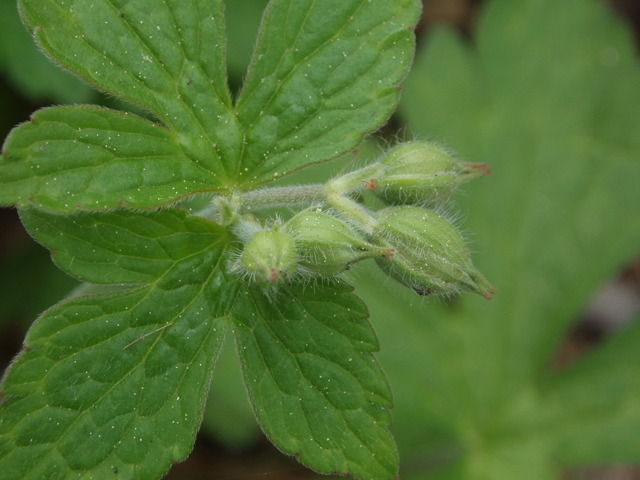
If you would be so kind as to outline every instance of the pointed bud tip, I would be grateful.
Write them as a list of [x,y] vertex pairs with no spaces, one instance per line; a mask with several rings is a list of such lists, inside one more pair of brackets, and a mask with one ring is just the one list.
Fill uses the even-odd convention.
[[486,300],[490,300],[492,299],[490,295],[494,295],[496,294],[496,290],[491,285],[487,284],[486,287],[480,287],[481,289],[478,293],[483,296]]

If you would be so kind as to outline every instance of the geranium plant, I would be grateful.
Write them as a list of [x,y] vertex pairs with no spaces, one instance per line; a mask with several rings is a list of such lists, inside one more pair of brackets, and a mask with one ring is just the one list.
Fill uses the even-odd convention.
[[[112,1],[20,0],[19,7],[25,23],[47,55],[98,88],[149,110],[147,118],[94,106],[65,106],[42,109],[8,135],[0,159],[0,203],[17,207],[27,231],[51,251],[54,262],[67,273],[91,285],[86,294],[60,303],[43,314],[29,331],[23,349],[4,376],[0,409],[0,470],[8,479],[75,478],[159,478],[191,452],[216,358],[227,330],[232,330],[251,404],[263,431],[278,448],[320,473],[348,474],[365,479],[394,479],[398,471],[397,449],[389,432],[392,391],[373,353],[380,348],[364,304],[353,292],[345,273],[355,262],[373,258],[387,275],[422,295],[451,295],[467,291],[487,297],[496,291],[472,265],[466,244],[444,213],[443,205],[460,183],[488,172],[486,165],[458,162],[443,148],[427,142],[412,142],[395,147],[368,166],[339,175],[324,184],[268,188],[266,184],[299,169],[349,153],[388,119],[400,97],[400,84],[412,61],[419,0],[272,0],[265,13],[249,72],[236,102],[227,87],[223,1],[219,0]],[[388,206],[375,212],[357,200],[360,192],[370,189]],[[206,194],[209,204],[193,215],[183,207],[185,201]],[[298,208],[289,220],[260,213],[270,207]]]

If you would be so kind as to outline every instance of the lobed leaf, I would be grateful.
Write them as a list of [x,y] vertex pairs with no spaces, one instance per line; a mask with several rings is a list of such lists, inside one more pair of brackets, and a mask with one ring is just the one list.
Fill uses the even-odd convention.
[[47,108],[36,112],[30,121],[15,128],[5,143],[0,161],[0,204],[32,205],[45,210],[64,212],[122,207],[147,208],[157,206],[198,191],[209,190],[218,182],[216,175],[208,170],[208,166],[186,156],[172,133],[164,128],[134,115],[96,107],[76,106]]
[[232,315],[233,328],[244,377],[252,404],[259,422],[270,440],[283,452],[295,456],[304,464],[321,473],[351,474],[357,478],[370,479],[392,479],[397,477],[398,461],[396,447],[388,429],[392,420],[388,409],[393,405],[391,391],[385,376],[371,352],[379,350],[378,341],[369,322],[366,306],[345,288],[335,285],[315,289],[298,287],[285,291],[272,304],[259,289],[252,287],[243,289],[238,295]]
[[[514,392],[546,370],[551,355],[593,291],[636,254],[640,239],[640,191],[635,187],[640,179],[640,163],[635,152],[640,152],[640,119],[629,106],[631,98],[640,102],[640,69],[628,36],[622,26],[596,1],[573,0],[569,3],[523,0],[516,4],[499,0],[489,3],[478,29],[478,51],[469,50],[458,36],[450,31],[439,31],[416,64],[416,77],[407,81],[407,90],[416,93],[418,99],[403,108],[417,131],[429,131],[437,113],[439,129],[456,137],[455,147],[463,156],[488,163],[493,170],[489,181],[475,181],[465,188],[469,195],[459,203],[469,215],[469,228],[479,234],[479,267],[504,295],[486,307],[469,302],[467,313],[492,318],[486,329],[494,355],[481,354],[469,362],[485,364],[486,379],[476,378],[483,397],[502,396],[503,392],[488,387],[494,377]],[[469,110],[465,128],[456,109],[471,93],[479,98]],[[618,56],[613,64],[601,58],[607,48],[614,48]],[[505,365],[504,356],[519,359]],[[541,52],[554,52],[553,61]],[[447,90],[446,86],[460,86],[460,90]],[[575,20],[567,24],[566,17],[575,15]],[[512,23],[523,28],[510,30]]]
[[413,0],[334,0],[319,2],[312,0],[272,0],[267,8],[249,72],[235,109],[244,133],[244,146],[236,173],[246,187],[263,183],[308,165],[337,157],[356,147],[362,141],[363,135],[379,128],[394,110],[399,98],[399,84],[411,64],[414,48],[413,30],[420,12],[420,2]]
[[[54,181],[72,185],[66,193],[44,189],[30,169],[37,154],[8,152],[13,144],[22,145],[31,132],[26,126],[14,130],[7,143],[10,185],[0,203],[24,202],[31,197],[40,208],[58,211],[72,211],[78,203],[85,209],[113,208],[119,202],[138,208],[162,204],[202,190],[213,191],[252,187],[313,163],[328,160],[355,148],[365,135],[384,123],[398,103],[400,82],[408,70],[414,51],[413,29],[421,9],[419,0],[354,0],[317,3],[310,0],[272,0],[267,10],[247,80],[234,111],[227,85],[222,0],[167,1],[163,2],[108,0],[68,2],[61,0],[21,0],[19,4],[25,24],[32,30],[37,42],[49,56],[97,87],[149,109],[170,129],[166,135],[178,152],[171,155],[167,172],[184,174],[185,183],[180,189],[164,178],[154,191],[134,193],[140,186],[140,162],[127,162],[124,172],[135,172],[130,183],[115,182],[130,198],[118,198],[121,189],[109,190],[105,180],[114,173],[109,168],[78,172],[86,157],[71,144],[55,154],[74,165],[74,169]],[[107,164],[111,147],[108,136],[90,152],[89,166]],[[97,176],[94,195],[81,196],[82,186]],[[61,131],[53,131],[47,140],[68,140]],[[154,156],[150,149],[138,156]]]
[[[201,219],[191,219],[181,212],[167,210],[145,216],[135,242],[121,244],[120,258],[108,257],[104,263],[112,263],[111,281],[128,280],[128,272],[117,264],[127,257],[147,258],[147,266],[141,269],[148,277],[150,283],[119,293],[75,298],[50,309],[33,326],[25,340],[25,348],[11,366],[3,381],[0,408],[0,467],[8,480],[77,476],[141,478],[159,478],[173,463],[185,459],[193,445],[216,356],[224,335],[227,315],[239,286],[226,275],[228,241],[226,232],[216,225]],[[121,212],[114,214],[81,214],[73,221],[56,222],[40,212],[31,216],[23,213],[31,228],[47,241],[55,226],[62,235],[70,237],[93,218],[97,228],[121,220],[126,228],[127,220],[140,219],[140,214]],[[165,260],[156,247],[164,242],[175,257],[161,269],[154,269],[152,260],[155,255]],[[88,265],[77,268],[70,265],[68,270],[76,275],[89,269]],[[82,257],[86,244],[78,244],[78,254]],[[149,233],[147,244],[142,240],[144,231]],[[196,240],[208,234],[208,242]]]
[[[489,163],[492,176],[469,183],[458,200],[470,231],[476,232],[474,261],[499,292],[490,303],[460,297],[452,308],[429,304],[428,311],[412,308],[402,329],[383,319],[398,315],[398,307],[386,305],[377,289],[362,295],[379,317],[381,337],[390,345],[403,345],[402,350],[382,349],[382,357],[395,388],[396,399],[407,407],[395,415],[395,427],[408,435],[397,435],[404,458],[457,459],[464,467],[456,478],[488,478],[487,470],[475,468],[484,464],[509,473],[505,478],[546,478],[532,466],[555,474],[563,465],[584,463],[601,448],[598,462],[638,461],[638,451],[627,443],[635,436],[640,413],[634,381],[622,380],[640,375],[637,357],[615,340],[606,358],[608,382],[591,360],[582,375],[562,377],[557,382],[574,378],[567,391],[550,390],[552,356],[594,290],[637,254],[640,237],[640,141],[640,119],[634,106],[640,102],[640,71],[630,31],[599,2],[588,0],[557,2],[549,0],[494,0],[485,5],[472,44],[450,29],[436,29],[419,55],[403,92],[411,98],[400,109],[418,135],[439,135],[466,160]],[[416,469],[416,476],[424,479],[425,469]]]
[[113,0],[85,0],[72,2],[61,0],[20,0],[19,6],[24,21],[43,50],[59,63],[101,89],[149,109],[172,131],[184,154],[218,179],[210,185],[213,190],[230,182],[226,174],[236,165],[242,138],[232,107],[226,79],[223,0],[169,0],[161,2]]
[[178,210],[165,210],[161,215],[133,213],[127,209],[104,214],[57,215],[34,209],[21,210],[21,219],[25,227],[35,239],[52,250],[52,257],[57,265],[71,275],[83,281],[97,284],[140,283],[149,283],[163,276],[178,262],[185,261],[225,240],[226,231],[206,220],[196,217],[191,217]]

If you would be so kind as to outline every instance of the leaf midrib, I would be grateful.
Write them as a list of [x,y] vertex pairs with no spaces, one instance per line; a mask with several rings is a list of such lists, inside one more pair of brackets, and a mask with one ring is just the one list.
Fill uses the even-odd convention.
[[[89,407],[80,413],[76,419],[72,421],[66,429],[60,434],[59,438],[56,442],[52,442],[47,445],[52,445],[48,453],[39,460],[33,464],[29,470],[25,472],[25,476],[51,455],[54,449],[57,450],[58,444],[69,430],[72,427],[92,408]],[[217,272],[226,251],[226,247],[221,253],[216,264],[212,269],[206,281],[202,282],[200,291],[192,298],[190,302],[185,305],[178,315],[173,317],[173,321],[184,313],[189,306],[191,305],[201,296],[204,289],[209,283],[214,273]],[[116,387],[143,364],[154,347],[162,336],[162,332],[153,342],[137,366],[116,382],[95,401],[94,405],[102,400]],[[148,289],[147,294],[143,297],[133,306],[134,308],[148,298],[148,294],[157,287],[155,285],[172,269],[169,269],[155,281],[151,282],[147,285]],[[103,341],[92,345],[90,347],[82,348],[69,357],[70,358],[83,351],[87,348],[94,348],[109,340],[114,337],[109,337]],[[198,253],[198,255],[211,248],[212,248],[225,239],[221,239],[208,248]],[[135,288],[133,289],[122,292],[123,295],[138,290]],[[222,318],[228,317],[228,313],[224,316],[213,319],[214,322]],[[40,382],[43,384],[48,374],[48,371]],[[41,409],[50,406],[45,404],[45,406],[33,411],[34,412],[40,411]],[[203,342],[199,348],[198,351],[202,349],[205,342]],[[65,458],[64,455],[59,451],[61,458]],[[94,320],[103,316],[101,315],[90,320]],[[61,332],[70,327],[66,327],[57,333]],[[127,331],[134,329],[128,326]],[[146,287],[139,287],[140,291]],[[14,430],[19,423],[13,426]],[[70,469],[67,462],[67,469]],[[124,333],[124,331],[119,333],[119,335]],[[126,431],[131,427],[127,427]],[[84,321],[79,324],[85,323]],[[210,335],[211,331],[207,334]]]
[[[122,19],[133,36],[144,46],[147,51],[155,60],[165,74],[168,80],[173,84],[175,91],[175,99],[179,100],[190,114],[191,119],[197,124],[205,138],[212,144],[212,141],[204,127],[193,113],[191,109],[186,103],[178,91],[178,82],[169,74],[164,65],[153,52],[146,40],[142,39],[126,19]],[[165,95],[164,93],[153,89],[136,77],[131,73],[126,73],[142,87],[150,92],[155,99],[156,95]],[[183,62],[182,69],[184,69],[186,62],[190,61],[199,68],[204,77],[208,78],[198,62],[188,57],[181,42],[179,43],[183,53]],[[105,53],[101,53],[93,46],[87,42],[84,36],[78,36],[78,39],[99,56],[106,57],[110,61],[115,62],[112,58]],[[156,99],[155,103],[159,112],[149,109],[159,117],[164,123],[164,119],[168,118],[168,113],[161,108],[161,104]],[[219,98],[218,94],[209,82],[208,87],[228,113],[233,114],[232,110],[228,108],[223,100]],[[118,94],[118,96],[131,102],[146,108],[151,108],[141,103],[137,98],[133,98],[123,94]],[[212,151],[215,155],[220,168],[226,178],[228,176],[225,167],[217,152],[213,149]],[[112,2],[111,0],[104,0],[114,12],[120,12]],[[184,157],[189,159],[194,163],[184,152],[179,142],[175,143],[181,150]],[[178,132],[169,121],[167,125],[172,132]],[[163,2],[167,7],[169,14],[174,18],[173,12],[167,3]],[[76,21],[71,21],[75,28],[80,32]],[[176,30],[176,35],[182,39],[182,37]],[[93,84],[90,80],[85,78],[85,80]],[[101,90],[104,88],[94,85]],[[73,72],[80,76],[85,77],[75,72]],[[196,26],[199,30],[200,25]],[[115,64],[119,64],[116,60]],[[175,21],[173,25],[175,28]]]
[[[248,133],[252,131],[253,127],[262,116],[265,111],[278,95],[282,87],[292,75],[298,71],[298,67],[336,38],[350,22],[346,21],[337,32],[314,50],[300,60],[281,81],[272,94],[269,99],[262,108],[260,113],[253,120],[248,129],[243,132],[243,145],[236,175],[239,175],[244,158],[247,144],[246,139]],[[243,91],[240,92],[239,101],[234,108],[234,114],[236,114],[243,103],[248,102],[255,93],[259,90],[260,84],[258,84],[245,100],[242,95]],[[305,20],[302,22],[293,45],[296,44],[303,28],[307,21],[310,13],[316,4],[316,0],[314,0],[305,17]],[[352,14],[354,16],[364,4],[366,0],[362,0]],[[284,54],[274,69],[274,74],[284,59]],[[251,73],[254,66],[253,61],[249,69],[248,77]],[[289,3],[289,7],[287,11],[287,17],[289,13],[291,4]],[[376,24],[369,32],[380,25]],[[295,132],[291,132],[287,135],[289,136]],[[309,117],[302,123],[306,123]],[[324,105],[324,98],[321,104]],[[280,139],[276,145],[280,144]]]
[[[372,450],[369,449],[366,441],[359,437],[357,433],[350,428],[350,425],[343,415],[343,411],[361,411],[373,419],[377,427],[388,431],[386,427],[380,427],[375,420],[363,407],[356,409],[347,409],[343,410],[338,408],[304,375],[297,358],[296,355],[291,352],[287,347],[287,352],[292,356],[294,360],[302,378],[323,398],[333,407],[335,411],[339,412],[342,419],[343,419],[344,423],[351,433],[362,442],[362,446],[372,455],[372,457],[381,468],[385,471],[390,471],[381,462]],[[271,327],[270,323],[263,317],[254,298],[253,293],[250,293],[255,310],[269,330],[274,338],[278,339],[283,346],[286,345],[275,332]],[[296,296],[292,295],[291,296],[308,315],[308,317],[313,319],[317,323],[321,325],[326,326],[324,323],[320,322],[313,316],[310,313]],[[330,449],[339,452],[347,463],[356,463],[353,459],[346,456],[341,448],[336,446]],[[285,395],[280,389],[271,371],[267,368],[266,370],[280,392]],[[257,350],[261,357],[264,364],[267,365],[260,349],[258,348]],[[253,332],[253,327],[250,330],[253,337],[257,345],[259,343]],[[307,417],[303,413],[303,417],[310,431],[312,430],[309,426]],[[373,357],[371,353],[367,352],[363,352],[352,345],[352,348],[357,351],[371,355]],[[320,357],[336,366],[341,367],[328,359],[323,357]],[[285,317],[274,302],[274,308],[278,309],[279,312],[284,319]],[[357,384],[364,390],[364,388],[359,380],[355,379]],[[344,337],[346,336],[334,330],[338,334]],[[251,292],[251,290],[245,286],[247,291]],[[297,438],[295,443],[298,443]],[[330,327],[326,327],[332,330]],[[317,445],[320,445],[316,442]]]

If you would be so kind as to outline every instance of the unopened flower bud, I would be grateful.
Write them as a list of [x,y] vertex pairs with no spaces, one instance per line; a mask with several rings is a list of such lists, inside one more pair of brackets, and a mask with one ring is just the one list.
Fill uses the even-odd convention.
[[287,230],[294,239],[300,256],[300,265],[312,273],[322,276],[330,276],[339,274],[349,269],[351,264],[363,259],[373,257],[389,257],[393,255],[393,249],[378,246],[367,243],[354,232],[348,224],[341,220],[325,213],[317,212],[312,209],[301,212],[293,217],[286,225]]
[[380,162],[385,167],[375,181],[374,193],[385,202],[394,205],[431,203],[439,203],[447,200],[459,185],[476,177],[491,173],[485,163],[472,163],[458,161],[454,159],[441,147],[434,143],[421,141],[415,141],[399,145],[390,150]]
[[298,262],[297,251],[293,239],[287,234],[274,230],[256,232],[246,244],[240,257],[239,262],[244,270],[246,275],[262,288],[273,287],[284,281],[296,271]]
[[448,295],[464,291],[476,293],[489,299],[489,293],[494,294],[495,290],[472,264],[469,252],[462,237],[450,223],[435,212],[420,207],[407,206],[403,207],[391,207],[380,211],[378,217],[379,225],[374,236],[377,240],[391,244],[396,247],[397,253],[390,259],[375,259],[382,270],[392,278],[414,290],[421,295],[438,294]]

